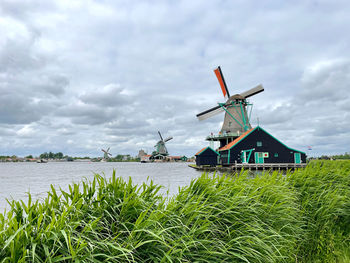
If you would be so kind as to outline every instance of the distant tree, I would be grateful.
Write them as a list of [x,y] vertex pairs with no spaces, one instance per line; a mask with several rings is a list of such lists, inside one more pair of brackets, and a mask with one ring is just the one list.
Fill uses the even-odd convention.
[[39,155],[41,156],[38,156],[42,159],[48,159],[49,156],[47,152],[45,152]]
[[124,156],[120,154],[119,154],[114,158],[118,161],[124,160],[123,159]]
[[350,157],[349,153],[345,152],[345,154],[335,155],[332,156],[333,159],[350,159]]
[[55,153],[54,156],[55,159],[62,159],[63,157],[63,153],[61,152],[57,152],[59,153]]
[[322,155],[319,159],[327,160],[331,158],[325,155]]
[[26,156],[25,158],[29,159],[33,159],[33,156],[31,155]]

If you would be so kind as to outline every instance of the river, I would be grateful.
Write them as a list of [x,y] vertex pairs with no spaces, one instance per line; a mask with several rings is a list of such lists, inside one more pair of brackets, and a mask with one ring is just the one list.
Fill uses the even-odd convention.
[[201,175],[201,173],[192,168],[188,167],[188,163],[142,163],[120,162],[62,162],[32,163],[25,162],[21,163],[0,163],[0,213],[9,208],[6,199],[27,200],[27,192],[31,193],[33,200],[42,199],[46,197],[52,183],[55,187],[60,187],[65,190],[68,189],[68,185],[74,182],[79,183],[83,178],[92,179],[95,173],[104,174],[107,178],[111,176],[114,169],[116,170],[116,176],[127,179],[131,177],[134,184],[139,184],[148,180],[152,180],[157,184],[164,186],[161,193],[166,193],[169,189],[169,194],[172,195],[178,192],[178,188],[189,184],[192,179]]

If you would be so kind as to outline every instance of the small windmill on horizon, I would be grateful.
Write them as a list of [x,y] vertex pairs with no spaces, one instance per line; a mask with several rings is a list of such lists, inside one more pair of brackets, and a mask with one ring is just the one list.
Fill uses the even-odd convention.
[[110,148],[109,146],[107,149],[108,150],[102,149],[101,150],[104,154],[104,155],[103,159],[106,160],[107,160],[113,155],[109,152]]
[[252,128],[250,122],[251,113],[252,109],[252,104],[247,101],[247,98],[251,97],[265,90],[261,84],[253,88],[242,93],[231,96],[228,89],[223,75],[219,65],[214,71],[219,83],[226,102],[217,104],[219,105],[208,110],[202,112],[196,115],[199,120],[204,120],[225,111],[224,121],[221,130],[218,135],[211,135],[206,138],[212,145],[214,141],[220,141],[220,148],[229,143],[242,134]]
[[165,145],[166,141],[167,142],[174,138],[171,136],[165,139],[164,140],[159,130],[158,132],[160,139],[154,147],[156,148],[156,155],[160,155],[158,154],[165,156],[169,155],[167,149]]

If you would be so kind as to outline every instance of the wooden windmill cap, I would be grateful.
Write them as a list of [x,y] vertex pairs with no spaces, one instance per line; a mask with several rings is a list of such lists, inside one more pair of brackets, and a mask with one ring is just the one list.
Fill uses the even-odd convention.
[[244,100],[245,99],[242,95],[238,94],[236,94],[232,96],[231,95],[230,100]]

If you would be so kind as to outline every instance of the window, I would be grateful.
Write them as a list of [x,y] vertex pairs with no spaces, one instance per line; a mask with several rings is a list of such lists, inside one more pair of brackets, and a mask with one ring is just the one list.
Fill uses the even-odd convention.
[[262,146],[262,142],[261,141],[257,141],[257,147],[261,147]]
[[229,127],[231,127],[232,122],[229,122]]
[[276,153],[275,152],[274,157],[278,157],[278,153]]

